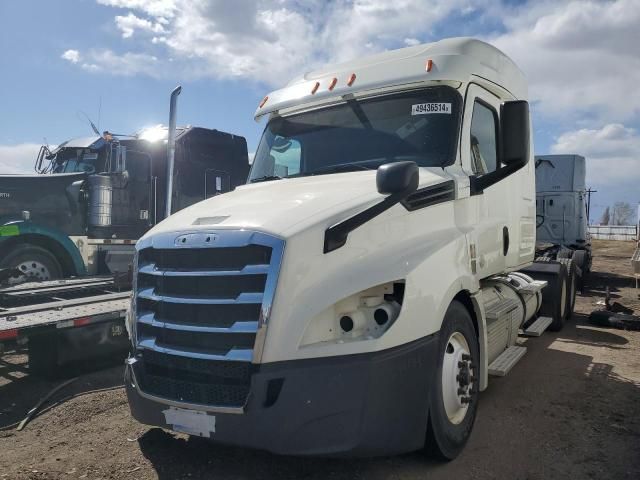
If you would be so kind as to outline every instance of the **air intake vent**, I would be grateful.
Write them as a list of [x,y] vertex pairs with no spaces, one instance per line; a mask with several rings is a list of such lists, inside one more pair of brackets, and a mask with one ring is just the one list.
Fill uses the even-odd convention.
[[448,201],[451,201],[455,199],[455,184],[453,180],[441,183],[440,184],[423,188],[413,193],[400,203],[409,211],[412,211]]

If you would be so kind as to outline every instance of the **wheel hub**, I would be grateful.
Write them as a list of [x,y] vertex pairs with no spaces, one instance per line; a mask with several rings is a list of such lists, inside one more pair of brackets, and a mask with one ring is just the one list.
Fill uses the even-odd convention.
[[442,380],[443,403],[449,421],[454,424],[458,424],[463,421],[472,399],[476,380],[474,376],[476,368],[472,361],[468,343],[462,333],[454,332],[448,340],[443,359]]
[[16,270],[20,271],[22,275],[17,277],[11,277],[8,281],[9,284],[15,284],[32,281],[43,281],[51,279],[51,274],[47,266],[40,262],[35,260],[29,260],[22,262],[16,266]]

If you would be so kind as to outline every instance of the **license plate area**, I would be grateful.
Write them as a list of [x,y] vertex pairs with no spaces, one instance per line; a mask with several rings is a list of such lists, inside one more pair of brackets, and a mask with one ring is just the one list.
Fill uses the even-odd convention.
[[166,423],[171,426],[172,430],[179,432],[202,437],[210,438],[211,434],[215,433],[216,417],[205,412],[201,411],[185,409],[175,407],[171,407],[163,411]]

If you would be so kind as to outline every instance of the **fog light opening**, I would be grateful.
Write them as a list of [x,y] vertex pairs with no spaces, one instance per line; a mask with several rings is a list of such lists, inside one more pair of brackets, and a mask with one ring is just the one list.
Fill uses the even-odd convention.
[[353,319],[349,316],[346,315],[341,317],[339,322],[341,327],[344,332],[349,332],[353,330],[354,324]]
[[387,323],[389,319],[389,315],[387,311],[385,309],[379,308],[375,310],[374,314],[374,318],[377,324],[381,326]]

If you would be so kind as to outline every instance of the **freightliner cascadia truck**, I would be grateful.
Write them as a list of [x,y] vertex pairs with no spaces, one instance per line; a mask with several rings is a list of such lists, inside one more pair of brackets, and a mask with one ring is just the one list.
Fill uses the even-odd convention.
[[124,373],[131,412],[138,421],[228,444],[298,455],[388,455],[425,448],[448,460],[459,455],[471,433],[478,406],[479,392],[487,388],[490,375],[505,375],[526,351],[518,335],[539,335],[548,327],[560,329],[568,316],[567,266],[558,262],[534,263],[536,236],[535,176],[526,80],[513,61],[491,45],[462,37],[392,51],[310,72],[263,98],[255,116],[268,118],[246,186],[179,211],[149,231],[136,245],[134,293],[127,326],[133,346]]
[[536,258],[539,262],[552,260],[564,262],[576,271],[569,277],[576,282],[570,284],[570,288],[584,288],[586,278],[591,270],[592,256],[591,242],[588,230],[589,205],[586,184],[586,162],[583,156],[572,154],[563,155],[543,155],[535,157],[536,187],[537,237]]
[[9,284],[35,280],[42,281],[74,276],[126,272],[133,258],[135,240],[170,213],[209,197],[232,190],[238,184],[245,183],[249,169],[246,142],[243,137],[205,128],[193,127],[175,128],[175,116],[179,86],[173,93],[169,128],[156,127],[144,130],[133,136],[119,136],[108,133],[100,134],[93,124],[95,135],[67,141],[53,149],[43,146],[36,160],[36,175],[0,175],[0,263],[1,277]]

